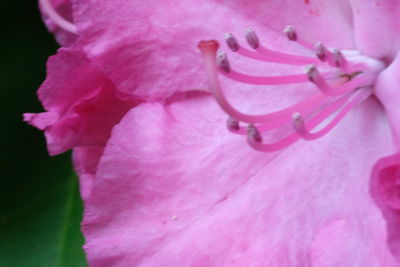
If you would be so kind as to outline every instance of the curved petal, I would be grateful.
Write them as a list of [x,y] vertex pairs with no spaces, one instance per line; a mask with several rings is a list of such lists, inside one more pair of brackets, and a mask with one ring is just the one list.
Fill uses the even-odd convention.
[[394,59],[395,56],[400,47],[400,6],[398,0],[383,0],[373,1],[351,0],[354,16],[354,32],[356,45],[359,50],[365,54],[389,62]]
[[[90,264],[94,266],[309,266],[396,266],[386,244],[384,221],[368,193],[368,180],[370,167],[382,155],[392,152],[393,148],[385,116],[379,104],[373,98],[352,111],[344,121],[330,134],[315,142],[299,142],[282,152],[270,154],[260,153],[251,149],[242,137],[228,133],[225,127],[225,117],[210,97],[202,96],[173,102],[165,106],[155,103],[142,104],[129,112],[114,129],[99,165],[90,197],[85,202],[85,215],[83,227],[86,238],[85,248]],[[329,240],[334,235],[338,240]]]
[[400,177],[400,154],[396,154],[380,159],[373,167],[371,176],[370,189],[372,195],[377,204],[381,209],[384,216],[387,222],[387,229],[388,233],[387,240],[389,246],[392,252],[399,261],[400,259],[400,233],[399,229],[400,221],[400,217],[399,213],[400,207],[400,193],[399,189]]
[[92,64],[88,61],[83,53],[79,49],[69,48],[61,48],[57,54],[49,59],[47,66],[48,72],[46,80],[39,89],[38,94],[41,101],[47,112],[36,114],[25,114],[25,120],[40,129],[45,130],[49,153],[53,155],[61,153],[75,146],[92,145],[104,145],[108,138],[112,128],[130,108],[137,104],[138,100],[127,99],[123,99],[119,96],[115,95],[115,89]]
[[[78,36],[67,31],[60,27],[52,21],[40,5],[39,6],[42,13],[43,20],[47,27],[49,31],[53,33],[58,43],[63,46],[68,46],[75,42]],[[70,0],[50,0],[54,8],[57,12],[61,16],[67,20],[73,22],[73,15],[72,4]]]
[[103,146],[85,146],[81,147],[75,147],[73,150],[73,156],[74,170],[78,173],[80,182],[80,192],[83,199],[85,199],[89,197],[97,168],[100,159],[103,154],[104,148]]
[[114,1],[86,0],[77,2],[76,22],[81,34],[80,41],[85,44],[84,48],[87,54],[120,91],[151,100],[166,98],[176,92],[207,87],[202,60],[197,50],[197,43],[203,39],[216,39],[221,40],[225,32],[232,32],[241,37],[248,26],[256,30],[268,46],[280,50],[286,48],[307,53],[281,35],[283,28],[287,23],[295,24],[309,41],[326,41],[333,45],[350,48],[352,44],[351,14],[346,1],[314,1],[310,3],[287,1],[260,1],[250,4],[246,1],[223,1],[209,0],[196,3],[189,1],[136,1],[118,0]]
[[400,114],[399,110],[400,102],[400,86],[399,82],[400,72],[400,54],[398,54],[392,64],[388,66],[385,70],[380,73],[375,83],[375,93],[384,106],[392,128],[394,137],[399,148],[400,148]]

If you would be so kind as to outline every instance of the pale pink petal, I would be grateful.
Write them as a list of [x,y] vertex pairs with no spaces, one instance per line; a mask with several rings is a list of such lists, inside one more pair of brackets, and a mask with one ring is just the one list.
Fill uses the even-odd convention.
[[[57,42],[63,46],[68,46],[75,42],[78,36],[77,34],[74,34],[60,27],[51,19],[40,5],[39,6],[42,13],[43,20],[47,26],[48,30],[54,34]],[[49,0],[58,14],[68,21],[73,22],[73,13],[71,0]]]
[[293,24],[299,28],[299,34],[304,34],[304,38],[312,42],[325,41],[331,46],[339,46],[343,48],[352,48],[351,12],[346,1],[314,1],[310,3],[287,1],[258,1],[250,4],[246,1],[204,1],[197,3],[190,1],[129,1],[125,0],[107,1],[98,0],[94,1],[77,1],[76,16],[76,23],[81,34],[80,39],[88,56],[114,84],[117,89],[125,93],[152,100],[165,99],[176,92],[207,88],[202,59],[197,49],[197,43],[203,39],[217,39],[223,43],[223,34],[231,31],[246,45],[243,39],[245,28],[250,27],[255,29],[267,46],[280,50],[290,49],[296,45],[289,41],[281,42],[284,37],[282,31],[287,24]]
[[375,0],[371,1],[357,0],[351,0],[354,16],[354,32],[356,45],[359,50],[365,54],[374,57],[388,61],[392,60],[394,58],[400,47],[400,6],[398,0]]
[[377,78],[375,85],[375,93],[385,108],[386,113],[392,127],[394,137],[396,141],[399,148],[400,148],[400,108],[400,86],[399,82],[400,72],[400,54],[398,54],[395,59]]
[[399,261],[400,259],[400,229],[399,231],[400,219],[399,211],[400,209],[400,154],[396,154],[380,159],[375,165],[372,171],[371,178],[371,193],[379,207],[380,207],[387,222],[387,230],[388,234],[387,239],[388,244],[392,252]]
[[[91,266],[334,266],[396,266],[387,246],[385,223],[369,194],[368,183],[370,168],[381,155],[392,153],[393,147],[390,130],[381,106],[373,98],[354,110],[348,117],[328,135],[314,142],[301,141],[283,151],[271,154],[254,151],[246,143],[245,138],[227,132],[225,128],[225,116],[209,96],[196,96],[164,106],[156,103],[143,104],[130,111],[114,129],[99,165],[90,197],[85,202],[84,232],[86,237],[85,249]],[[330,240],[333,235],[337,240]]]

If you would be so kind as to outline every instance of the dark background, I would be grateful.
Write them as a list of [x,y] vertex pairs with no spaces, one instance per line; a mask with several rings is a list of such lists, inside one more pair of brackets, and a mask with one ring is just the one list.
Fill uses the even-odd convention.
[[22,112],[39,112],[44,111],[37,99],[36,90],[45,78],[45,63],[49,55],[54,54],[58,47],[52,35],[48,33],[41,20],[37,6],[37,1],[10,1],[0,0],[1,20],[2,29],[0,47],[1,54],[0,75],[0,112],[1,116],[0,157],[0,267],[51,266],[62,266],[75,267],[86,266],[84,254],[82,250],[83,238],[79,230],[82,211],[82,204],[79,196],[77,180],[72,169],[69,153],[54,157],[48,157],[44,137],[42,132],[22,122]]

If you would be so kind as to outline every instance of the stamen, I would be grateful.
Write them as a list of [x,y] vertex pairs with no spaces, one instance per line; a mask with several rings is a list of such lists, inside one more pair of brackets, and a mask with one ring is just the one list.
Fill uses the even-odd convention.
[[52,5],[50,1],[51,0],[39,0],[40,4],[42,7],[45,13],[51,18],[53,22],[66,31],[77,35],[78,33],[76,26],[59,15]]
[[259,132],[256,127],[252,124],[249,124],[247,128],[247,135],[249,139],[250,139],[254,142],[260,143],[262,142],[262,138]]
[[[308,130],[300,113],[293,113],[293,126],[298,135],[300,135],[303,139],[308,140],[314,140],[319,138],[323,136],[332,130],[345,116],[349,111],[357,105],[362,102],[369,97],[372,93],[371,87],[366,89],[360,89],[355,92],[349,99],[345,99],[346,101],[339,101],[333,105],[328,109],[324,112],[318,115],[318,121],[326,115],[325,119],[337,110],[337,107],[347,101],[348,103],[343,107],[341,109],[337,115],[323,128],[317,132],[312,133]],[[311,125],[311,128],[314,128],[315,126]]]
[[224,72],[221,73],[229,73],[231,70],[229,61],[226,54],[223,52],[219,52],[217,56],[217,59],[219,67],[224,71]]
[[284,28],[284,32],[287,37],[290,41],[296,41],[297,39],[297,34],[293,26],[289,25]]
[[313,49],[313,45],[310,43],[300,38],[300,37],[295,30],[295,28],[291,25],[289,25],[285,27],[283,32],[290,41],[294,41],[307,48],[312,50]]
[[318,88],[320,91],[329,96],[337,96],[346,93],[346,92],[359,87],[368,85],[372,82],[370,78],[368,76],[358,77],[360,78],[355,78],[341,86],[335,87],[330,86],[327,82],[319,73],[317,69],[314,65],[309,65],[306,71],[310,81],[314,83]]
[[250,46],[254,49],[257,49],[259,46],[259,40],[255,32],[255,31],[250,28],[249,27],[246,31],[245,37]]
[[226,43],[230,49],[234,52],[236,52],[240,47],[235,37],[230,33],[226,33],[225,36]]
[[240,131],[241,127],[240,126],[239,121],[233,118],[229,117],[227,121],[227,127],[231,132],[238,133],[236,132]]
[[230,69],[227,72],[220,64],[220,66],[223,71],[219,72],[226,77],[239,82],[256,85],[276,85],[291,84],[308,82],[309,80],[308,76],[304,74],[287,75],[281,76],[269,76],[264,77],[258,76],[253,76],[241,73],[235,71]]
[[[275,143],[269,144],[262,143],[262,139],[260,135],[259,132],[255,126],[250,124],[248,128],[247,140],[250,146],[259,151],[266,152],[271,152],[278,151],[292,144],[298,140],[301,138],[296,134],[292,134]],[[260,138],[257,139],[257,133],[260,137]]]
[[232,117],[243,122],[254,123],[270,123],[275,120],[284,119],[288,119],[292,113],[298,111],[306,113],[323,100],[328,97],[320,93],[313,96],[303,101],[285,109],[267,114],[259,115],[249,115],[238,111],[227,101],[221,88],[218,79],[216,59],[216,54],[219,44],[214,40],[210,41],[202,41],[199,43],[199,47],[205,59],[207,75],[208,75],[210,84],[211,92],[222,109]]
[[[324,135],[328,132],[341,121],[344,117],[354,106],[363,101],[367,98],[372,94],[371,88],[358,90],[356,97],[357,100],[352,102],[341,110],[338,116],[325,128],[319,132],[314,135],[314,134],[307,135],[306,128],[312,129],[324,121],[332,112],[336,110],[337,106],[344,101],[340,101],[318,114],[310,120],[307,124],[303,126],[303,129],[296,129],[295,133],[291,134],[279,141],[275,143],[269,144],[262,143],[262,141],[257,141],[253,136],[248,134],[247,139],[250,146],[257,150],[264,152],[271,152],[278,151],[294,143],[302,137],[306,139],[311,140],[318,138]],[[347,98],[343,99],[347,101]],[[259,135],[259,131],[257,130],[257,131]]]
[[[312,140],[322,137],[334,128],[352,108],[363,101],[372,94],[372,85],[375,77],[366,63],[348,61],[339,49],[328,50],[322,43],[317,43],[315,50],[318,59],[309,57],[287,54],[271,50],[262,45],[255,31],[247,28],[245,38],[254,51],[241,47],[232,34],[225,34],[226,43],[231,50],[249,58],[269,62],[296,65],[302,65],[312,62],[306,69],[306,74],[299,74],[276,76],[254,76],[238,72],[231,68],[227,55],[222,52],[216,53],[219,45],[217,41],[200,41],[199,47],[205,59],[206,69],[209,80],[211,92],[219,105],[229,116],[226,127],[233,133],[242,135],[246,134],[248,142],[254,149],[265,152],[270,152],[280,150],[292,144],[301,138]],[[262,115],[252,115],[240,112],[229,103],[220,85],[218,78],[218,72],[230,79],[240,82],[255,85],[279,85],[305,82],[310,81],[316,85],[320,92],[302,101],[281,110]],[[268,144],[264,143],[261,133],[278,128],[290,126],[291,123],[295,131],[277,142]],[[301,39],[292,26],[288,26],[284,31],[289,40],[298,42],[307,48],[312,46]],[[320,73],[315,65],[325,60],[332,67],[339,68],[330,73]],[[321,129],[311,134],[312,129],[327,121]],[[308,122],[304,121],[302,114],[310,118]],[[250,123],[246,128],[240,123]],[[352,57],[347,52],[347,57]]]
[[282,59],[283,60],[287,60],[287,62],[294,62],[298,63],[302,65],[309,64],[317,64],[320,62],[315,58],[309,57],[283,53],[271,50],[261,45],[260,44],[258,48],[257,49],[258,52],[266,56],[273,57],[277,57]]
[[[240,55],[257,60],[267,62],[284,64],[293,65],[303,65],[317,63],[314,58],[310,58],[298,56],[285,54],[284,58],[280,55],[284,54],[270,50],[269,49],[267,53],[267,50],[261,49],[259,53],[250,50],[242,47],[240,47],[237,51]],[[260,46],[257,50],[261,48]]]
[[328,54],[329,52],[321,42],[318,42],[316,45],[315,49],[316,55],[321,61],[326,61],[328,56]]
[[339,49],[334,49],[332,55],[333,53],[333,60],[336,66],[342,68],[342,69],[346,67],[347,63],[346,60],[343,55]]
[[225,40],[228,47],[234,52],[238,52],[240,55],[251,58],[256,60],[269,62],[285,64],[296,65],[317,64],[318,60],[311,57],[301,56],[283,53],[278,52],[261,46],[258,38],[254,30],[250,29],[247,29],[246,34],[246,39],[251,47],[260,53],[255,52],[240,46],[236,38],[230,33],[225,34]]
[[323,43],[319,42],[316,45],[315,50],[316,56],[322,61],[326,61],[331,66],[340,68],[345,71],[347,71],[346,66],[347,68],[347,62],[345,58],[339,49],[333,49],[333,51],[332,52],[323,45]]

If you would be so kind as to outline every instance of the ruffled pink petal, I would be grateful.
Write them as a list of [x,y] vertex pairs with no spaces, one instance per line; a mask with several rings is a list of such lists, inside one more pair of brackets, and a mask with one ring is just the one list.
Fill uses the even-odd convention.
[[379,207],[381,208],[383,215],[387,222],[387,231],[388,233],[386,239],[391,251],[399,261],[400,259],[400,228],[399,230],[400,221],[400,154],[396,154],[383,158],[378,161],[373,168],[371,176],[371,193]]
[[246,1],[216,1],[210,0],[197,3],[190,1],[129,1],[125,0],[109,1],[85,1],[77,1],[76,10],[76,24],[81,34],[80,39],[88,56],[114,84],[116,88],[124,93],[152,100],[165,99],[174,93],[207,87],[202,59],[197,50],[197,44],[200,40],[214,38],[222,41],[224,33],[232,32],[241,39],[242,44],[246,45],[243,39],[245,28],[250,27],[255,29],[267,46],[280,50],[291,49],[297,45],[290,41],[280,42],[283,38],[282,29],[289,23],[299,27],[299,34],[304,34],[304,38],[312,42],[325,41],[331,45],[352,48],[351,12],[346,1],[312,1],[308,4],[301,1],[259,1],[250,4]]
[[400,89],[399,79],[400,75],[400,54],[397,54],[395,59],[377,78],[375,85],[375,93],[385,108],[386,113],[389,119],[393,131],[393,135],[396,141],[398,148],[400,149]]
[[76,49],[71,48],[59,50],[58,54],[50,58],[47,66],[48,70],[48,74],[46,80],[38,91],[39,97],[43,105],[47,112],[36,114],[26,114],[24,119],[31,124],[45,131],[49,153],[53,155],[61,153],[75,146],[96,145],[104,145],[110,135],[111,129],[122,117],[129,109],[138,103],[138,100],[128,99],[123,99],[119,96],[115,95],[115,89],[102,75],[86,58],[83,53]]
[[400,47],[400,6],[398,0],[376,0],[372,1],[356,0],[351,0],[354,16],[354,32],[356,45],[359,50],[365,54],[376,58],[383,59],[390,62],[395,56]]
[[301,141],[285,150],[278,153],[260,153],[251,149],[242,137],[229,133],[225,128],[225,116],[209,96],[197,96],[165,105],[154,103],[142,104],[129,112],[114,130],[100,162],[90,197],[85,202],[84,232],[86,237],[85,249],[91,266],[334,266],[397,266],[387,246],[385,223],[368,192],[368,181],[370,168],[381,155],[392,153],[391,133],[381,106],[373,98],[352,111],[345,120],[327,136],[312,142]]
[[[45,23],[49,31],[53,33],[58,43],[63,46],[68,46],[75,42],[78,37],[78,35],[65,30],[57,25],[47,14],[43,8],[39,5],[40,9],[42,13],[43,20]],[[73,13],[71,0],[50,0],[54,8],[60,16],[73,23]]]

